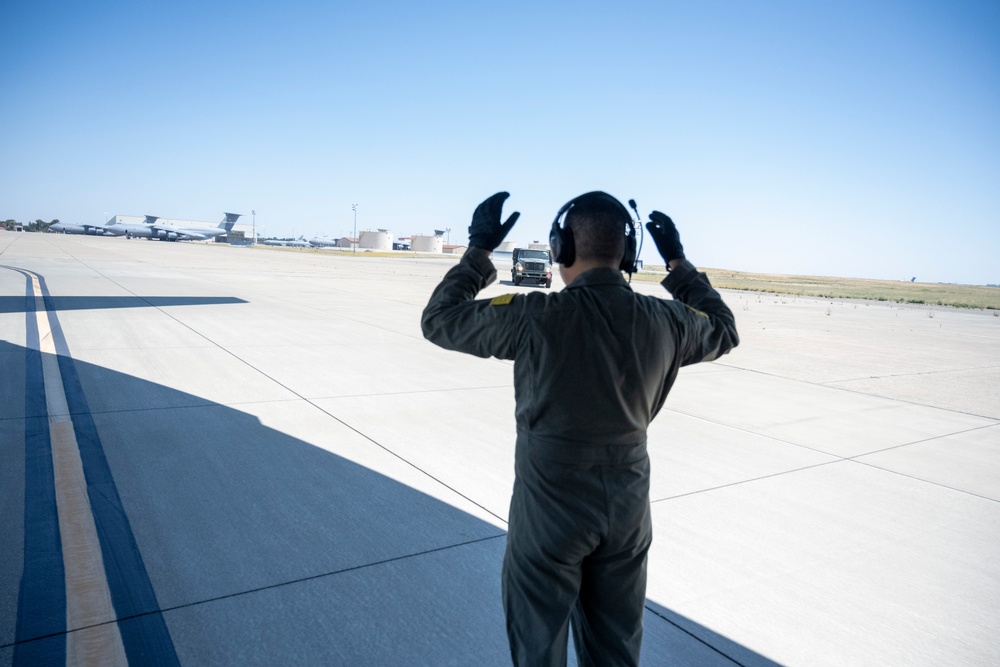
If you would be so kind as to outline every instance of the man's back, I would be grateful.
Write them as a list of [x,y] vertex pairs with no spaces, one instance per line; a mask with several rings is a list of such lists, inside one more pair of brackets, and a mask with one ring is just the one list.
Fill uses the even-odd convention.
[[530,432],[533,437],[594,445],[636,444],[644,442],[646,427],[661,407],[677,371],[676,332],[668,301],[635,295],[616,270],[595,269],[579,277],[569,288],[548,298],[536,294],[526,298],[516,335],[515,369],[516,415],[519,430]]
[[[615,269],[594,269],[581,275],[561,292],[549,294],[536,293],[516,295],[464,307],[471,311],[456,326],[427,328],[449,300],[450,292],[439,289],[425,311],[425,336],[446,347],[475,354],[515,360],[516,419],[519,434],[550,442],[604,445],[624,445],[644,443],[646,428],[662,407],[681,365],[711,359],[727,351],[737,342],[732,314],[712,288],[688,290],[697,295],[693,309],[675,301],[635,294]],[[706,282],[689,263],[667,278],[682,289],[689,282]],[[466,288],[473,293],[480,289],[472,275]],[[484,262],[478,263],[481,272],[489,272]]]

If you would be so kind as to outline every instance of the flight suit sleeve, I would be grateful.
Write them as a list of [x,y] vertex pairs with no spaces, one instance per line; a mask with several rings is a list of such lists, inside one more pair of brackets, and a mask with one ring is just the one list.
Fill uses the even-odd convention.
[[514,359],[518,314],[521,309],[522,296],[506,295],[490,300],[475,300],[477,293],[497,279],[497,273],[487,251],[477,248],[470,248],[455,267],[451,268],[434,291],[422,314],[421,325],[424,338],[443,348],[463,352],[486,358],[491,356],[503,359]]
[[680,338],[679,347],[682,366],[704,361],[711,361],[725,354],[738,345],[739,340],[732,311],[726,306],[718,292],[712,287],[706,275],[700,272],[688,260],[682,260],[661,283],[683,307],[676,308]]

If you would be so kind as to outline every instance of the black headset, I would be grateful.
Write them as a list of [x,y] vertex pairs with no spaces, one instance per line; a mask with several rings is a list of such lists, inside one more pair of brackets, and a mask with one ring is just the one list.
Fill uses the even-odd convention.
[[553,254],[554,261],[567,267],[572,266],[575,260],[575,243],[572,229],[566,227],[561,224],[566,214],[575,206],[585,201],[592,200],[602,200],[614,204],[621,212],[625,236],[625,249],[623,257],[619,266],[619,270],[632,274],[637,271],[637,248],[635,223],[629,211],[614,197],[602,191],[592,191],[579,196],[569,201],[560,208],[552,224],[549,239],[549,244]]

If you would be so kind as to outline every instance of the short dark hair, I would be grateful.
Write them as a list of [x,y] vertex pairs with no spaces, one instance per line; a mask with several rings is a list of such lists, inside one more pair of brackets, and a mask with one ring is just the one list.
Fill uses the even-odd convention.
[[573,205],[566,216],[565,226],[572,229],[576,255],[580,259],[620,262],[625,253],[625,213],[622,205],[614,201],[609,197],[587,197]]

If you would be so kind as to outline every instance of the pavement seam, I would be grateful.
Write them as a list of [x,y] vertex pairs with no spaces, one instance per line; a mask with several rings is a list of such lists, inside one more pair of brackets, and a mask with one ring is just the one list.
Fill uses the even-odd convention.
[[489,536],[443,546],[363,564],[281,582],[237,592],[166,607],[152,611],[116,618],[107,622],[76,628],[70,631],[35,637],[26,641],[0,644],[0,649],[9,648],[19,644],[26,644],[103,626],[170,612],[228,599],[244,596],[256,593],[361,570],[371,567],[400,561],[499,539],[506,538],[506,533]]
[[1000,502],[999,500],[937,482],[876,465],[859,459],[863,457],[905,447],[985,429],[998,427],[999,422],[930,437],[852,456],[842,456],[736,426],[690,414],[674,409],[667,410],[710,423],[759,436],[819,453],[835,457],[835,460],[823,462],[729,483],[651,500],[651,504],[662,502],[779,476],[846,461],[858,463],[886,472],[896,474],[911,479],[991,501]]
[[486,507],[422,468],[349,424],[308,399],[302,399],[336,421],[394,457],[418,471],[425,476],[443,486],[495,518],[504,524],[508,523],[505,519]]
[[839,458],[836,460],[823,462],[811,465],[777,472],[748,479],[746,479],[688,492],[651,500],[651,505],[677,499],[741,485],[772,478],[795,473],[816,468],[845,462],[850,460],[843,458]]
[[850,462],[866,466],[878,470],[928,484],[992,502],[1000,504],[1000,499],[990,497],[966,490],[957,488],[938,482],[931,481],[906,473],[882,467],[868,462],[850,459]]
[[976,493],[912,475],[851,458],[842,457],[835,460],[773,473],[756,477],[729,483],[656,499],[650,501],[651,505],[718,490],[755,482],[767,479],[796,473],[816,468],[843,463],[854,463],[866,466],[884,472],[896,475],[920,482],[996,503],[1000,503],[1000,500],[981,495]]
[[1000,421],[990,424],[988,424],[939,435],[932,436],[906,443],[895,445],[881,449],[875,450],[845,458],[851,460],[856,460],[863,457],[890,451],[896,449],[924,443],[986,429],[994,428],[1000,425]]
[[666,408],[663,410],[709,423],[756,436],[766,438],[784,444],[790,445],[814,452],[836,457],[839,459],[847,458],[817,448],[781,438],[770,434],[767,434],[747,428],[683,411],[676,408]]
[[703,645],[740,667],[746,667],[746,665],[700,637],[696,634],[662,614],[659,613],[648,605],[644,605],[645,610],[657,617],[661,619]]
[[332,400],[358,398],[389,396],[405,396],[409,395],[460,392],[483,391],[501,389],[513,389],[509,383],[502,385],[490,385],[470,387],[454,387],[448,388],[393,392],[385,392],[362,394],[353,394],[330,396],[315,397],[307,400]]
[[764,371],[727,364],[723,362],[716,361],[712,363],[732,369],[762,375],[787,381],[839,391],[906,404],[969,416],[997,421],[997,417],[979,414],[971,412],[927,404],[911,400],[872,393],[844,387],[834,386],[829,382],[825,383],[784,376]]
[[1000,369],[1000,365],[987,365],[983,366],[979,366],[950,369],[891,374],[866,376],[836,380],[831,380],[821,383],[827,386],[839,383],[854,382],[866,380],[931,375],[947,373],[956,373],[974,371]]

